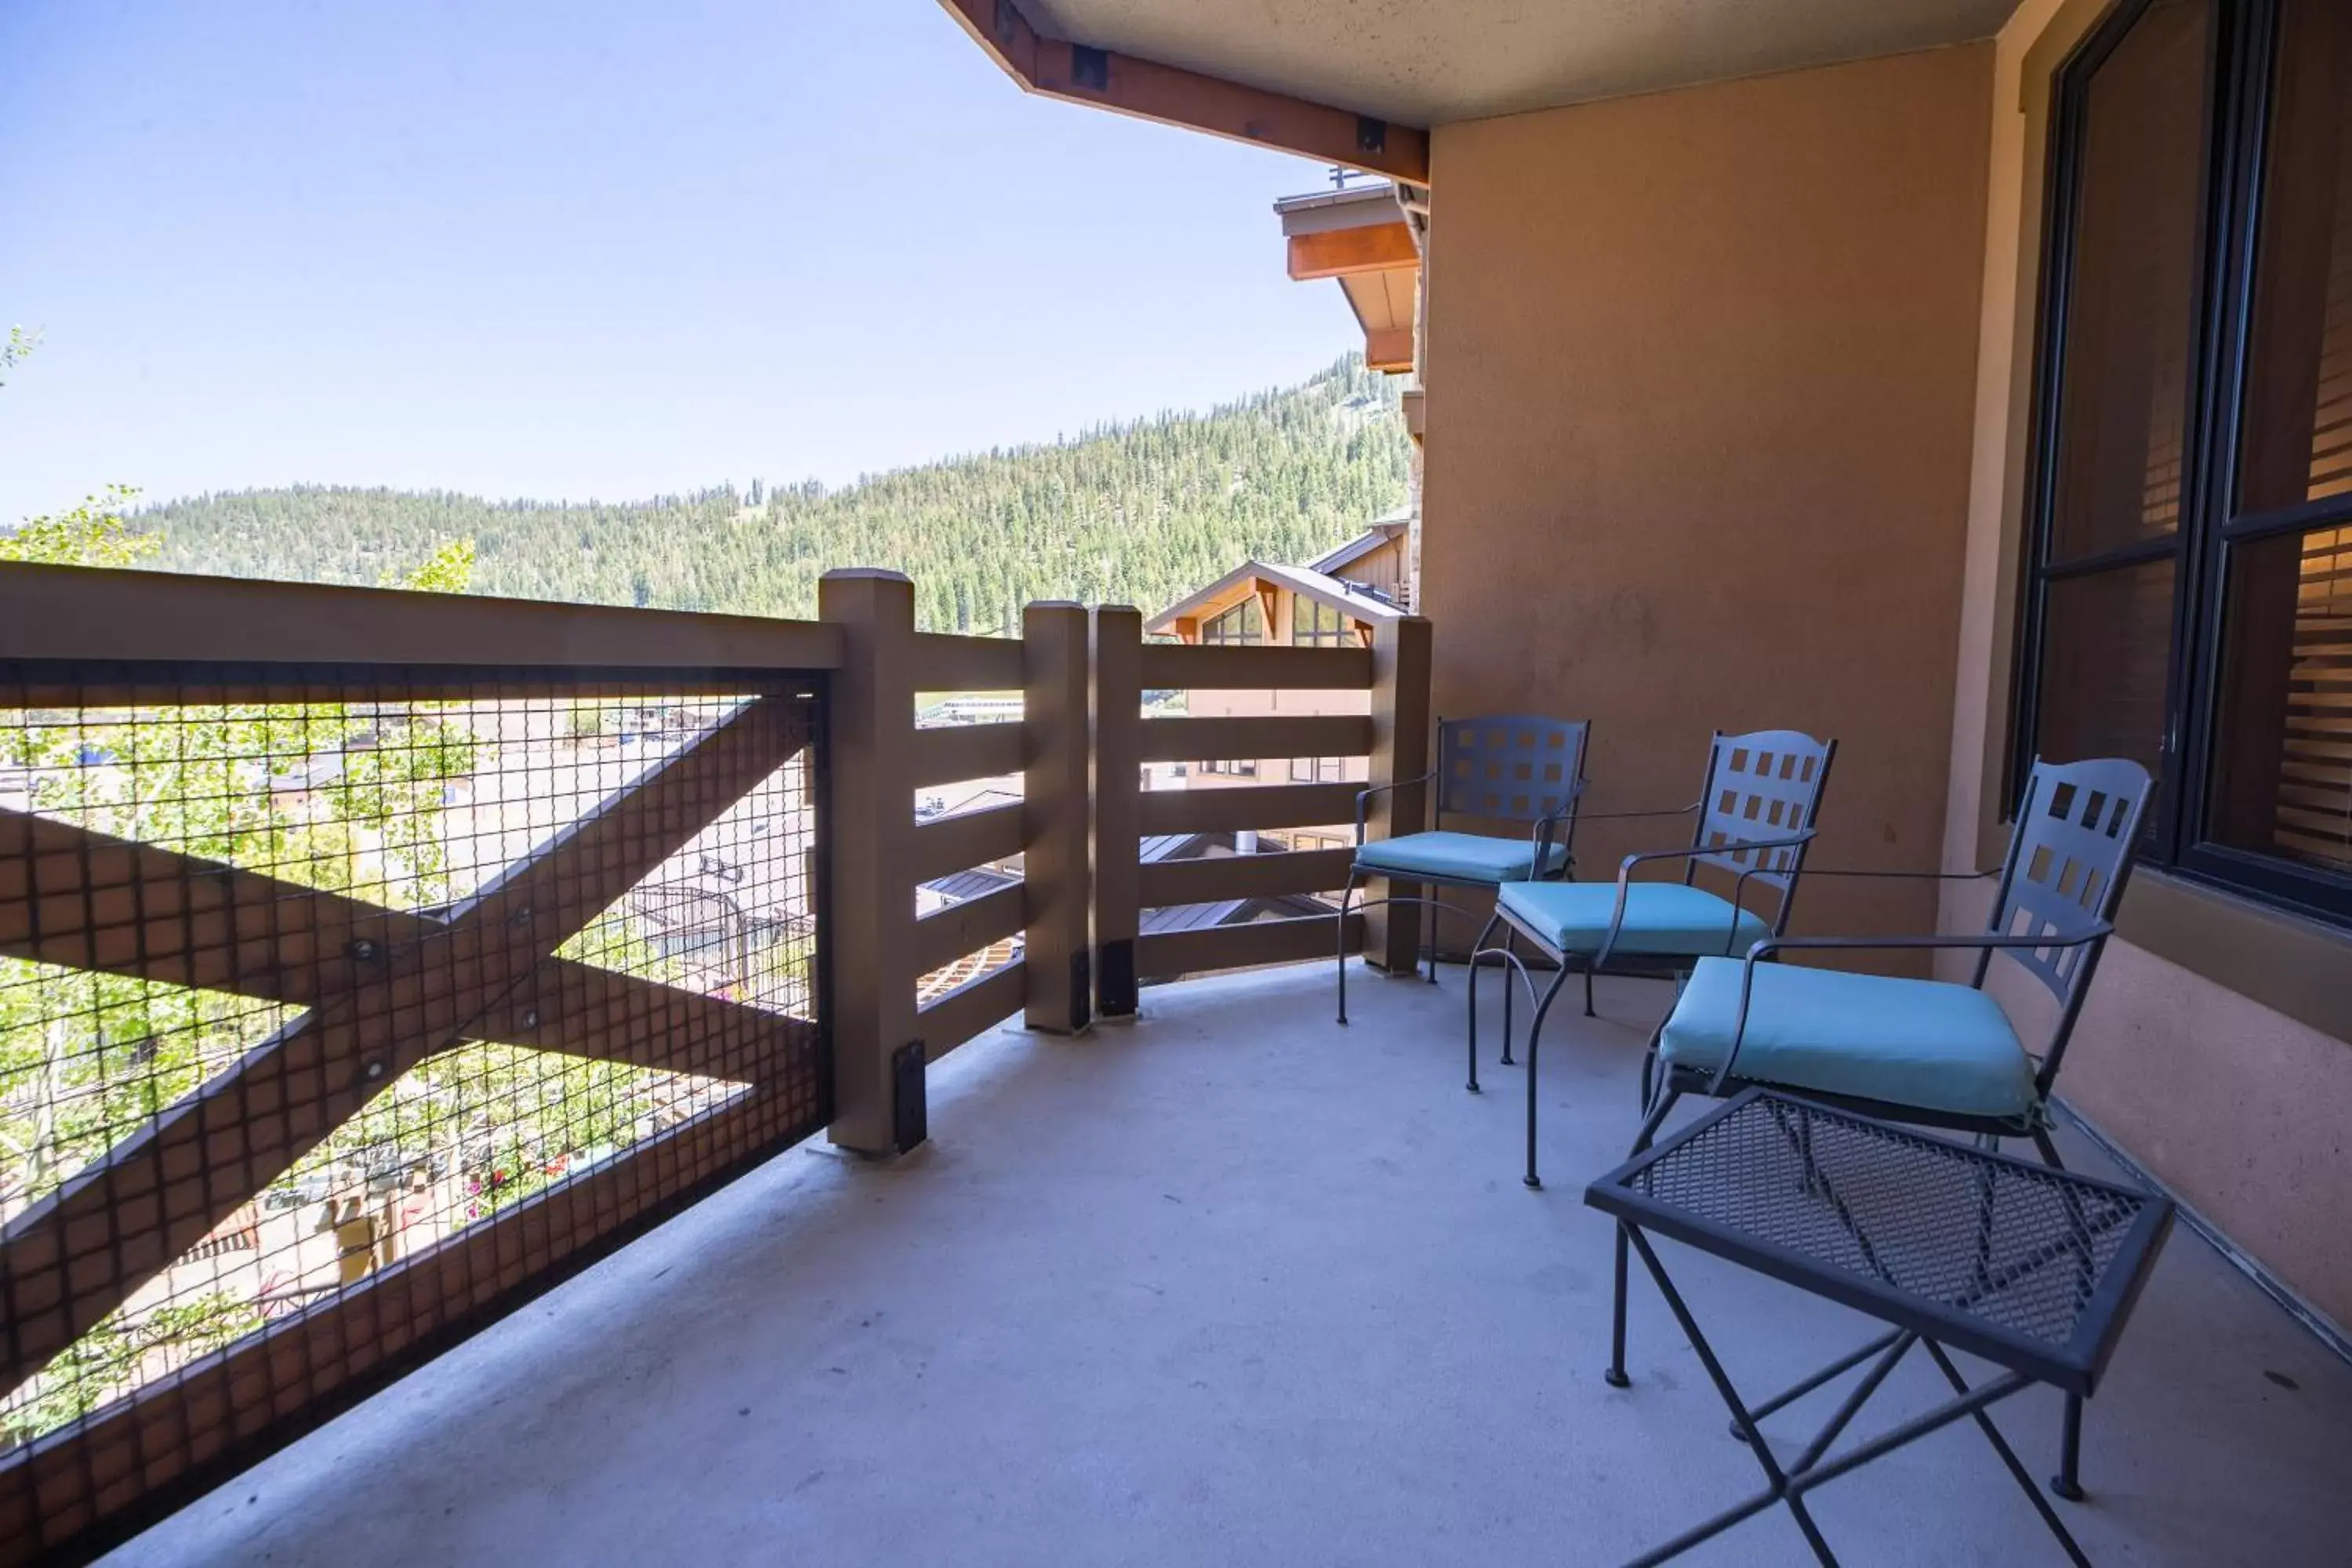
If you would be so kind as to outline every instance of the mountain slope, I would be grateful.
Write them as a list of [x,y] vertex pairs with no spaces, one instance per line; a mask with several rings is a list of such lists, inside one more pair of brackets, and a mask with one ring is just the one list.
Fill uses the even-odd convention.
[[440,542],[467,536],[478,542],[474,590],[494,595],[798,616],[814,614],[817,576],[836,565],[890,566],[916,581],[919,620],[927,629],[996,632],[1016,626],[1021,605],[1045,597],[1133,604],[1150,613],[1251,556],[1302,562],[1340,542],[1406,500],[1410,451],[1391,385],[1352,356],[1296,387],[1264,393],[1202,414],[1169,415],[1091,430],[1069,440],[961,458],[877,476],[829,493],[814,484],[771,489],[759,483],[628,503],[492,502],[449,493],[303,487],[209,495],[149,508],[131,521],[163,537],[160,569],[371,584],[422,562]]

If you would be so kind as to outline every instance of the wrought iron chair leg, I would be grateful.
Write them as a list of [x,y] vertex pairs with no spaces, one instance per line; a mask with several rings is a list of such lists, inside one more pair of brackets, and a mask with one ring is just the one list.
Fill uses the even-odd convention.
[[1569,975],[1564,965],[1559,972],[1538,1004],[1531,1019],[1525,1063],[1527,1070],[1527,1167],[1522,1183],[1530,1189],[1540,1189],[1541,1184],[1538,1171],[1537,1142],[1538,1129],[1538,1055],[1540,1032],[1549,1011]]
[[[1467,1092],[1480,1093],[1476,1069],[1477,982],[1488,939],[1501,918],[1498,912],[1491,918],[1473,945],[1465,986],[1467,1001],[1467,1046],[1468,1064]],[[1511,973],[1507,964],[1500,965],[1504,983],[1506,1056],[1507,1060],[1508,1023],[1511,989]]]
[[1588,959],[1584,973],[1584,1016],[1588,1017],[1595,1016],[1593,999],[1593,971]]
[[[1627,1317],[1629,1233],[1622,1223],[1615,1227],[1613,1267],[1613,1293],[1611,1362],[1602,1377],[1610,1386],[1622,1389],[1631,1385],[1624,1365]],[[1668,1083],[1643,1123],[1628,1157],[1637,1156],[1650,1146],[1659,1128],[1683,1092]]]
[[1349,906],[1358,885],[1358,876],[1351,870],[1343,892],[1337,922],[1338,1023],[1343,1026],[1348,1025],[1346,1000],[1347,979],[1346,923]]
[[[1506,1066],[1515,1065],[1512,1050],[1515,994],[1509,983],[1516,971],[1507,963],[1504,967],[1506,987],[1504,1002],[1503,1037],[1500,1063]],[[1517,930],[1506,922],[1504,942],[1506,953],[1515,956]]]

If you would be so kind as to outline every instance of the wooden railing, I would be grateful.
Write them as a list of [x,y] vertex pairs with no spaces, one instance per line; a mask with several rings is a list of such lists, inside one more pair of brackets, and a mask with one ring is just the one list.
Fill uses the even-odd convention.
[[[1308,916],[1141,935],[1141,911],[1152,908],[1322,892],[1343,884],[1352,855],[1347,849],[1318,849],[1140,864],[1138,846],[1151,836],[1353,826],[1359,793],[1375,785],[1370,827],[1382,836],[1423,821],[1423,790],[1384,787],[1426,772],[1429,626],[1412,616],[1382,625],[1371,647],[1209,647],[1140,642],[1140,617],[1131,609],[1107,606],[1094,614],[1097,833],[1093,921],[1106,1015],[1132,1013],[1140,983],[1215,970],[1365,952],[1384,968],[1410,971],[1419,927],[1410,904],[1350,917],[1344,934],[1333,928],[1336,916]],[[1141,789],[1142,764],[1211,757],[1274,758],[1370,757],[1368,782],[1231,785],[1156,792]],[[1370,713],[1143,718],[1142,693],[1165,690],[1369,691]]]
[[[0,1444],[0,1565],[89,1544],[245,1462],[772,1151],[816,1131],[866,1154],[899,1152],[925,1137],[924,1067],[1009,1017],[1060,1034],[1134,1012],[1143,982],[1349,951],[1409,972],[1416,936],[1410,914],[1313,915],[1143,936],[1146,909],[1318,893],[1346,879],[1344,847],[1142,864],[1146,837],[1351,825],[1360,783],[1145,791],[1146,763],[1218,756],[1366,758],[1371,785],[1420,776],[1426,764],[1429,626],[1412,617],[1386,625],[1370,649],[1147,646],[1132,608],[1033,604],[1010,639],[918,633],[911,583],[893,572],[838,571],[822,580],[818,621],[793,622],[76,569],[0,566],[0,1005],[98,980],[177,997],[206,1043],[168,1084],[152,1037],[102,1068],[149,1074],[154,1105],[92,1135],[73,1170],[0,1192],[1,1399],[16,1398],[154,1305],[181,1302],[189,1268],[263,1268],[290,1204],[323,1205],[324,1248],[249,1303],[268,1323],[192,1348],[137,1337],[62,1421]],[[503,1191],[480,1106],[395,1177],[466,1208],[407,1252],[372,1231],[386,1144],[356,1131],[390,1103],[439,1106],[433,1075],[482,1049],[603,1065],[644,1110],[616,1144],[532,1145],[528,1194]],[[331,737],[319,755],[221,757],[212,779],[261,834],[250,852],[123,799],[159,730],[249,746],[254,724]],[[1144,719],[1142,693],[1156,689],[1365,692],[1369,713]],[[421,755],[427,734],[473,758],[509,749],[509,775],[410,770],[393,807],[351,783],[389,747]],[[933,729],[916,721],[925,693],[1018,692],[1018,720]],[[1017,773],[1020,801],[919,822],[919,791]],[[923,883],[1018,858],[1019,880],[919,916]],[[72,1088],[58,1063],[4,1061],[1,1108]],[[1376,794],[1374,833],[1419,825],[1418,789]],[[339,871],[287,849],[330,818]],[[973,977],[934,995],[921,983],[945,970]],[[348,1220],[331,1183],[361,1183]],[[130,738],[90,740],[92,714]],[[465,871],[455,845],[490,841]],[[762,902],[761,877],[796,882]],[[463,833],[429,814],[471,811]]]

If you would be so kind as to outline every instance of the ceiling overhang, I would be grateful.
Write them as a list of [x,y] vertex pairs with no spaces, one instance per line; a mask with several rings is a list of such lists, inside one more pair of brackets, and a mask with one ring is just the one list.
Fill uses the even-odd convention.
[[1005,68],[1029,89],[1264,144],[1419,184],[1428,184],[1427,128],[1448,123],[1987,39],[2010,17],[2019,0],[940,0]]
[[1423,184],[1429,177],[1427,130],[1223,77],[1170,65],[1146,56],[1108,48],[1033,25],[1029,9],[1013,0],[940,0],[943,6],[1024,90],[1300,154],[1332,163]]

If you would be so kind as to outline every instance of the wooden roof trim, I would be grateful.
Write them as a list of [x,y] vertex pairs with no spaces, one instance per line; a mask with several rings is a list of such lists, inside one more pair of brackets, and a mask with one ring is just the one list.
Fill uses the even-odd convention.
[[1012,0],[940,0],[971,37],[1026,91],[1285,151],[1421,184],[1429,183],[1429,138],[1427,131],[1040,33]]
[[1401,215],[1392,222],[1288,236],[1286,239],[1288,276],[1300,281],[1392,270],[1417,270],[1422,259],[1411,229]]

